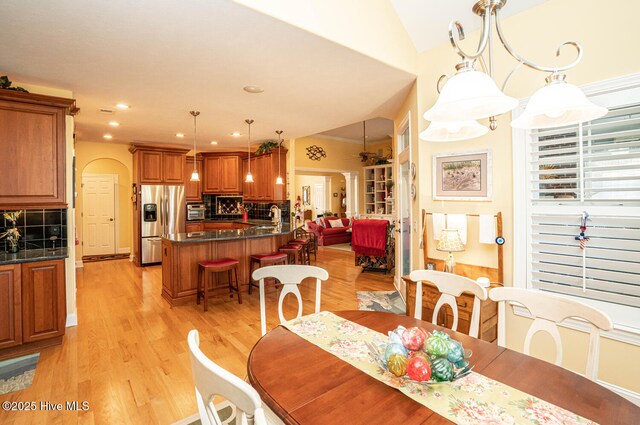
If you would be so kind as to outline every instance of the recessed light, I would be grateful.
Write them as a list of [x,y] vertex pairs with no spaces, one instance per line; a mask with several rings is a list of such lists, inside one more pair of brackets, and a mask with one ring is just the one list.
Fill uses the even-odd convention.
[[120,123],[116,121],[110,121],[108,124],[113,127],[117,127],[120,126]]
[[241,136],[241,133],[236,131],[229,134],[234,137],[238,137]]
[[218,142],[214,140],[215,141],[211,141],[210,144],[213,145],[217,145],[218,143]]
[[109,140],[113,138],[113,136],[109,134],[105,134],[103,137],[103,138],[108,139],[109,139]]
[[186,136],[182,133],[176,133],[176,135],[175,136],[179,138],[183,138]]
[[253,85],[250,85],[243,87],[243,90],[249,93],[261,93],[265,90],[261,88],[261,87]]
[[119,103],[115,105],[118,109],[125,110],[130,108],[130,106],[126,104],[122,103]]

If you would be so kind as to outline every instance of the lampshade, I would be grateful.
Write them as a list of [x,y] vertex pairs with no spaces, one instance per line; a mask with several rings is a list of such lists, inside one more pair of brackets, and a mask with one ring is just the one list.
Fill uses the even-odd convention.
[[522,115],[511,122],[511,127],[523,129],[540,129],[566,126],[597,119],[607,114],[607,108],[596,105],[589,100],[579,88],[562,80],[548,81],[547,85],[535,92],[529,101]]
[[276,179],[276,185],[284,185],[283,180],[281,176],[278,176]]
[[460,235],[457,229],[443,229],[439,240],[436,248],[438,251],[451,252],[460,252],[464,251],[464,246],[460,237]]
[[246,174],[245,183],[252,183],[254,182],[253,177],[250,171]]
[[422,140],[434,142],[450,142],[475,138],[485,135],[488,131],[487,127],[483,126],[473,119],[469,121],[455,122],[456,121],[445,122],[435,121],[430,123],[430,125],[424,131],[420,133],[419,138]]
[[460,121],[475,120],[499,115],[513,109],[517,106],[517,100],[502,93],[492,78],[485,73],[465,68],[449,79],[444,86],[435,105],[424,114],[424,118],[430,121]]
[[199,175],[197,170],[194,170],[192,173],[190,180],[191,181],[200,181]]

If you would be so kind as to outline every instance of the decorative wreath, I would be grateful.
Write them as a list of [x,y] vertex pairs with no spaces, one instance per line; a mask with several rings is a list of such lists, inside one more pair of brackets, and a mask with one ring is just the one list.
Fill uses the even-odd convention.
[[322,158],[326,158],[326,153],[323,148],[319,147],[315,145],[312,145],[306,148],[307,154],[307,155],[311,160],[320,161]]

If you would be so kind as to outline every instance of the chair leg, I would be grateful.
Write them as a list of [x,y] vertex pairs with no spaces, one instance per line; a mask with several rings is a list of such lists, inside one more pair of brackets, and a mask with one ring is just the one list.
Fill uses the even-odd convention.
[[204,312],[208,312],[208,290],[209,284],[210,274],[208,271],[204,270],[203,274],[204,300]]
[[199,266],[198,268],[197,285],[197,305],[201,304],[200,303],[201,293],[201,285],[202,271],[202,267]]
[[250,259],[249,280],[249,284],[248,293],[250,296],[252,292],[253,282],[252,274],[253,270],[254,260]]
[[235,279],[236,284],[236,288],[238,295],[238,300],[239,304],[242,304],[242,297],[238,279],[237,274],[237,265],[234,269]]
[[229,291],[230,298],[234,297],[233,296],[233,292],[232,281],[231,277],[232,277],[230,268],[229,270],[227,270],[228,279]]

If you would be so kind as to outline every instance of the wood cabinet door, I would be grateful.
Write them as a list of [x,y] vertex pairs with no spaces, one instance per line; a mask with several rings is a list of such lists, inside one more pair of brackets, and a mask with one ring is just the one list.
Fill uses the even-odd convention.
[[22,344],[22,327],[21,304],[21,290],[20,265],[4,265],[0,267],[0,349]]
[[172,252],[172,248],[170,243],[163,239],[162,244],[162,293],[170,299],[174,292],[174,288],[172,287],[172,283],[171,276],[173,275]]
[[196,223],[186,223],[185,226],[185,232],[187,233],[200,232],[204,231],[204,224],[200,222]]
[[186,160],[185,183],[185,197],[187,202],[198,202],[202,201],[202,181],[204,177],[202,170],[202,160],[195,160],[196,168],[200,177],[200,181],[192,181],[190,180],[192,172],[194,168],[194,159],[189,156]]
[[63,109],[51,106],[39,105],[7,101],[0,101],[0,144],[2,148],[4,177],[0,180],[0,206],[11,208],[40,205],[61,208],[65,206],[65,114]]
[[[257,200],[270,200],[271,198],[269,188],[273,182],[270,182],[270,156],[268,155],[257,157],[256,162],[256,166]],[[271,187],[271,196],[273,191]]]
[[[243,191],[242,192],[244,200],[251,200],[255,199],[254,196],[254,191],[255,183],[246,183],[245,180],[246,174],[248,173],[248,169],[249,159],[243,159],[242,162],[242,177],[241,175]],[[252,174],[254,167],[254,162],[253,158],[251,162],[252,168]]]
[[24,343],[36,341],[64,335],[66,320],[66,313],[64,260],[47,261],[28,263],[23,263],[21,271],[22,275],[22,304],[23,338]]
[[240,158],[237,156],[220,157],[220,172],[219,176],[220,180],[220,189],[221,193],[241,193],[240,176]]
[[167,152],[163,152],[163,183],[180,184],[184,184],[186,163],[186,155],[179,153]]
[[203,172],[204,176],[203,183],[203,193],[220,193],[220,157],[205,157],[203,164]]
[[162,152],[148,151],[139,151],[139,157],[140,183],[163,183],[163,165]]

